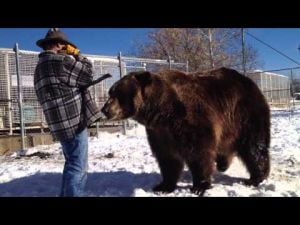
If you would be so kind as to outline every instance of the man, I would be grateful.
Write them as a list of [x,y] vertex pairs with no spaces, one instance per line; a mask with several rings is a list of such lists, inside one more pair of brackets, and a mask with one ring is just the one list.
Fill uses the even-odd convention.
[[44,39],[39,40],[35,43],[44,50],[39,56],[39,60],[34,75],[34,84],[37,97],[43,109],[47,123],[54,140],[60,141],[65,159],[61,191],[61,196],[82,196],[85,186],[87,178],[87,168],[88,138],[87,127],[100,118],[100,112],[86,87],[93,81],[93,76],[92,63],[86,58],[80,55],[79,51],[75,45],[69,41],[63,32],[56,28],[52,28],[47,33]]

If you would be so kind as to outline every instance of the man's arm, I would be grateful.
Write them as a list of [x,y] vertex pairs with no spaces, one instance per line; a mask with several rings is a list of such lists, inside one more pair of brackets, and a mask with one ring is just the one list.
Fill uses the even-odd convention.
[[62,62],[61,70],[59,74],[59,79],[63,82],[72,87],[83,88],[89,85],[93,80],[93,68],[92,64],[88,59],[83,57],[84,56],[79,55],[78,57],[77,55],[77,60],[74,58],[70,56],[66,56]]

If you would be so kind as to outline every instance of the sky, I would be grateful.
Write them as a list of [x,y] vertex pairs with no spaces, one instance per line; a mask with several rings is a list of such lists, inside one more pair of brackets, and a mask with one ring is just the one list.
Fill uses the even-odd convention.
[[[117,55],[120,51],[125,55],[133,52],[136,41],[147,41],[147,33],[152,29],[148,28],[64,28],[62,29],[70,40],[80,48],[81,52],[88,54],[111,55]],[[300,28],[250,28],[246,30],[256,37],[282,52],[299,63],[299,65],[280,55],[278,53],[257,41],[250,36],[246,34],[245,39],[246,43],[255,47],[258,52],[259,58],[262,62],[262,68],[256,68],[258,69],[269,70],[293,67],[300,66],[300,52],[298,49],[300,45]],[[41,51],[35,44],[36,40],[43,38],[49,28],[0,28],[0,48],[12,48],[17,41],[20,49],[36,51]]]

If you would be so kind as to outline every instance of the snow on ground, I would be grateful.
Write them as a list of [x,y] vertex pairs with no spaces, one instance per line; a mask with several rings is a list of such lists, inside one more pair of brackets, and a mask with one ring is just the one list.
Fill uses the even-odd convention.
[[[174,196],[179,197],[196,196],[189,191],[192,181],[189,172],[185,169],[178,184],[178,188],[171,194],[152,193],[151,188],[161,180],[158,167],[148,145],[144,128],[140,125],[125,134],[101,132],[98,138],[90,136],[89,143],[89,173],[86,196],[94,197],[98,196],[119,197],[143,197],[152,196],[169,197]],[[248,178],[248,174],[242,163],[236,158],[226,173],[217,173],[214,177],[213,188],[207,191],[204,196],[223,197],[243,197],[300,196],[300,110],[298,109],[291,115],[289,111],[272,111],[272,135],[270,152],[271,156],[271,172],[269,178],[257,187],[248,187],[243,185],[241,179]],[[60,145],[58,143],[51,145],[44,145],[28,149],[26,156],[36,152],[51,153],[50,157],[43,159],[36,157],[24,157],[18,158],[16,153],[0,157],[0,196],[58,196],[59,192],[64,160]]]

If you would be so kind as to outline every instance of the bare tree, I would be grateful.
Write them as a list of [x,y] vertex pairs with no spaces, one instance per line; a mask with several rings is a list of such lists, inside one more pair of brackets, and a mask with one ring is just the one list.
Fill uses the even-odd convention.
[[[155,29],[148,34],[148,42],[144,43],[137,43],[137,55],[141,57],[156,58],[162,58],[167,59],[169,55],[174,60],[178,62],[184,62],[189,61],[189,65],[190,71],[202,70],[224,66],[240,70],[243,70],[242,59],[241,29],[209,28],[162,28],[160,29]],[[250,70],[256,68],[260,65],[257,52],[253,47],[247,45],[245,51],[246,70]]]

